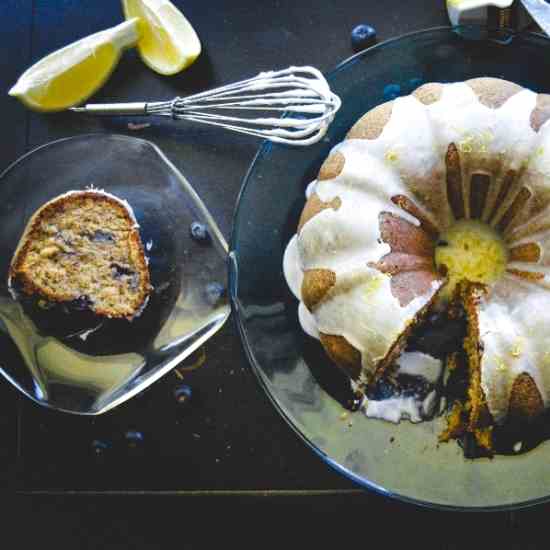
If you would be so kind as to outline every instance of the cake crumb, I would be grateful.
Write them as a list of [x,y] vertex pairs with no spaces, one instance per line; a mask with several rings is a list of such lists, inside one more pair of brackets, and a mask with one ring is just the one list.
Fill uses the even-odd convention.
[[511,356],[515,358],[521,357],[520,356],[522,352],[522,342],[520,341],[518,341],[513,347],[510,352]]
[[346,411],[344,412],[340,415],[340,420],[345,421],[349,416],[349,412]]
[[516,452],[516,453],[521,451],[523,445],[522,441],[519,441],[515,443],[513,447],[514,452]]

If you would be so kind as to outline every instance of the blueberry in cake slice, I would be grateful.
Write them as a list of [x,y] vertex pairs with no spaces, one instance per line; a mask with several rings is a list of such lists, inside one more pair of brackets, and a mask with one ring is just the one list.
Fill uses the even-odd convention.
[[52,304],[83,304],[97,316],[132,320],[141,313],[147,303],[151,289],[149,270],[134,214],[128,203],[104,191],[91,189],[82,191],[72,191],[52,199],[35,212],[28,223],[16,250],[10,266],[8,284],[14,298],[35,298],[46,307]]

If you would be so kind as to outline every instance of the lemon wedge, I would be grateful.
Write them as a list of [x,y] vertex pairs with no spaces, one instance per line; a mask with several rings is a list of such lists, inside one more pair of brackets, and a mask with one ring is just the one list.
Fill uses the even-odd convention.
[[23,73],[9,94],[18,98],[31,109],[42,111],[61,111],[84,101],[102,86],[116,66],[123,50],[136,44],[139,38],[139,25],[137,19],[132,19],[114,27],[86,37],[46,56]]
[[122,0],[123,10],[127,19],[136,17],[140,19],[140,29],[141,37],[138,43],[138,50],[145,64],[158,73],[164,75],[173,75],[190,66],[201,53],[201,43],[194,29],[182,13],[168,0]]

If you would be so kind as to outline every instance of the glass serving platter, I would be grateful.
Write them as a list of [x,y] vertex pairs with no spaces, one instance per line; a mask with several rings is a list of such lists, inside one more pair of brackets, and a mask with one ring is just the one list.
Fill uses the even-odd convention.
[[271,400],[288,423],[325,462],[363,486],[406,501],[450,509],[508,509],[550,500],[550,443],[546,442],[523,455],[467,460],[456,443],[438,444],[437,437],[445,424],[442,418],[415,425],[405,421],[397,425],[367,418],[360,412],[347,416],[341,403],[345,381],[337,369],[328,363],[318,344],[304,336],[297,320],[297,303],[287,288],[282,271],[283,252],[296,227],[305,199],[304,194],[307,184],[313,180],[332,146],[340,142],[354,122],[364,113],[380,103],[411,92],[423,83],[460,81],[479,76],[491,76],[511,80],[538,92],[550,92],[550,40],[537,34],[515,34],[510,31],[491,32],[473,27],[428,29],[386,42],[362,52],[339,65],[328,77],[332,89],[344,102],[322,143],[303,149],[292,149],[265,143],[258,153],[244,181],[236,213],[230,253],[230,290],[237,322],[250,363]]
[[[37,403],[62,411],[92,415],[102,413],[125,401],[150,385],[195,350],[221,327],[230,313],[227,292],[227,244],[201,200],[184,177],[154,144],[144,140],[116,135],[90,134],[56,141],[35,149],[17,161],[1,175],[0,227],[2,234],[0,245],[0,373],[22,392]],[[71,326],[71,316],[54,317],[26,309],[11,297],[6,283],[9,265],[17,244],[30,217],[45,202],[67,191],[84,189],[90,186],[104,190],[130,202],[136,216],[149,265],[153,291],[144,312],[133,321],[105,320],[93,331]],[[190,224],[195,221],[205,224],[210,237],[207,242],[197,242],[190,237]]]

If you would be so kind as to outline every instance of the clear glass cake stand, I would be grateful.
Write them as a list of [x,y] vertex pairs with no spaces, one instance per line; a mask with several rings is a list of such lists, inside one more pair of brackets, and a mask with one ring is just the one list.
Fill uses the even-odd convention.
[[236,319],[249,360],[262,386],[283,418],[326,463],[363,486],[409,502],[449,509],[510,509],[550,500],[550,443],[542,444],[532,451],[518,456],[498,456],[493,459],[466,460],[457,444],[437,444],[437,436],[442,427],[442,419],[416,425],[406,422],[396,425],[367,418],[358,413],[342,421],[343,408],[334,395],[341,381],[333,368],[323,366],[323,357],[303,335],[297,320],[297,304],[287,289],[282,272],[282,259],[285,246],[295,230],[304,201],[304,188],[313,179],[332,146],[339,142],[357,118],[376,105],[400,95],[408,94],[422,83],[433,81],[450,82],[481,76],[495,76],[513,81],[537,91],[550,93],[550,39],[534,34],[516,34],[507,31],[489,32],[474,28],[437,28],[412,34],[377,45],[343,62],[328,77],[332,89],[342,98],[343,105],[323,142],[304,149],[291,149],[266,143],[259,151],[244,181],[236,213],[230,253],[230,289]]

